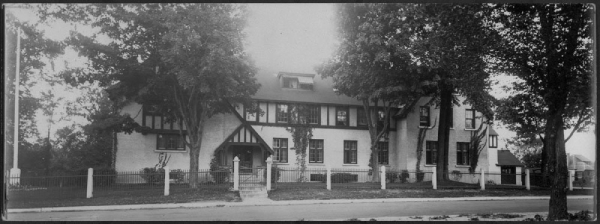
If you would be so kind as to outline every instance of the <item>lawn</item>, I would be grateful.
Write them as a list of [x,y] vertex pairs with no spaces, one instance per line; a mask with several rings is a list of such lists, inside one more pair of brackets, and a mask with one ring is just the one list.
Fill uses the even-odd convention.
[[241,201],[238,193],[229,191],[227,186],[221,187],[215,187],[201,186],[197,189],[191,189],[184,187],[172,186],[170,192],[170,196],[163,196],[163,188],[146,188],[130,189],[126,188],[98,189],[94,190],[93,198],[87,200],[85,188],[68,188],[43,190],[11,191],[8,192],[8,208],[28,208],[51,207],[86,206],[109,205],[140,204],[179,203],[206,201],[225,201],[229,202],[236,201]]
[[[434,198],[457,197],[475,197],[490,196],[494,197],[511,196],[550,196],[550,190],[542,189],[528,191],[523,189],[488,189],[483,191],[476,189],[440,189],[436,190],[430,189],[390,189],[384,190],[378,189],[356,188],[332,188],[331,191],[323,188],[319,189],[315,188],[279,188],[269,192],[269,198],[276,201],[285,200],[319,200],[342,199],[362,199],[385,198]],[[571,195],[593,195],[593,190],[584,190],[575,189],[567,194]]]

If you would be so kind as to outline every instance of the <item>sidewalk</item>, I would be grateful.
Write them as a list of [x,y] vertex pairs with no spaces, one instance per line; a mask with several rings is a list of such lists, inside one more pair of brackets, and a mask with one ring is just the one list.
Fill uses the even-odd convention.
[[[28,208],[24,209],[7,209],[8,213],[48,212],[88,211],[113,210],[127,210],[150,209],[190,208],[223,207],[256,206],[271,206],[294,205],[319,204],[338,204],[361,203],[380,203],[403,202],[425,202],[448,201],[496,201],[519,200],[549,200],[550,196],[529,196],[525,197],[474,197],[452,198],[396,198],[374,199],[347,199],[325,200],[291,200],[285,201],[259,200],[240,202],[203,202],[181,203],[159,204],[124,205],[89,206],[65,207]],[[568,199],[573,199],[592,200],[594,196],[568,196]]]

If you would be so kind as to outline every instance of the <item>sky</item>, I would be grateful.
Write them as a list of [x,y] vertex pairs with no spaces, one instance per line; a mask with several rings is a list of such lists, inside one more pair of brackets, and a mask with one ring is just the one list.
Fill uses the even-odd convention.
[[[337,44],[336,38],[335,15],[334,6],[330,4],[249,4],[250,15],[248,21],[246,50],[251,56],[258,67],[276,71],[307,73],[315,73],[313,68],[328,59],[333,53]],[[583,155],[591,159],[595,158],[595,136],[593,126],[588,133],[577,133],[567,144],[567,152]],[[68,24],[56,24],[51,27],[45,27],[46,34],[50,39],[60,40],[66,38],[72,27]],[[56,60],[57,71],[65,67],[63,61],[68,61],[70,66],[85,66],[85,60],[77,56],[76,52],[68,50],[64,56]],[[506,97],[507,93],[501,90],[500,86],[509,84],[513,80],[502,75],[496,75],[492,78],[499,83],[493,87],[492,95],[498,98]],[[494,128],[499,134],[499,148],[503,148],[506,139],[515,136],[515,133],[508,131],[497,122]],[[59,95],[71,99],[77,95],[76,90],[69,90],[55,87],[54,91]],[[22,19],[36,22],[35,14],[25,11],[19,11],[18,16]],[[48,125],[42,118],[38,121],[40,133],[45,133]],[[48,90],[50,86],[41,84],[36,90]],[[78,27],[79,31],[89,33],[93,30],[82,27]],[[57,127],[66,126],[70,122],[61,122]],[[80,119],[74,121],[83,124],[87,121]]]

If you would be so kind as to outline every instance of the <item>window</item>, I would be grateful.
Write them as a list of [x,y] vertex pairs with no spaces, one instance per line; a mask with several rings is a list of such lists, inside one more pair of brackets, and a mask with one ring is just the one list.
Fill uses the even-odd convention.
[[321,109],[319,105],[309,105],[308,108],[308,113],[309,111],[307,122],[310,124],[320,124],[320,120],[321,114],[320,109]]
[[279,123],[288,123],[289,119],[289,106],[286,104],[277,104],[276,107],[276,122]]
[[469,165],[469,143],[467,142],[457,142],[457,165]]
[[497,137],[499,136],[495,135],[490,135],[489,138],[490,139],[489,148],[497,148],[498,144],[498,140]]
[[323,140],[316,140],[310,139],[309,142],[309,163],[323,163],[324,154],[323,147]]
[[424,127],[429,127],[430,125],[430,118],[429,107],[427,106],[421,106],[420,109],[420,122],[419,126]]
[[384,125],[385,111],[383,109],[379,109],[377,112],[377,116],[378,116],[377,118],[378,132],[382,130]]
[[476,111],[472,109],[466,109],[465,120],[465,129],[475,129],[475,113]]
[[286,88],[292,88],[297,89],[299,85],[298,79],[296,78],[284,77],[283,80],[283,87]]
[[344,163],[347,164],[356,164],[357,162],[357,141],[344,141]]
[[348,107],[341,106],[337,106],[339,107],[336,107],[336,126],[348,126]]
[[287,138],[274,138],[273,144],[274,156],[273,160],[279,162],[283,163],[287,163],[288,161],[288,149]]
[[185,146],[184,139],[181,135],[177,134],[158,134],[157,137],[157,150],[161,150],[182,151],[186,151]]
[[437,146],[438,142],[436,141],[426,141],[426,164],[431,165],[435,165],[437,161]]
[[389,143],[387,142],[378,142],[378,144],[377,146],[379,151],[378,152],[378,158],[379,164],[385,164],[385,165],[389,164]]
[[357,126],[367,126],[367,119],[365,111],[363,107],[358,107],[357,110]]

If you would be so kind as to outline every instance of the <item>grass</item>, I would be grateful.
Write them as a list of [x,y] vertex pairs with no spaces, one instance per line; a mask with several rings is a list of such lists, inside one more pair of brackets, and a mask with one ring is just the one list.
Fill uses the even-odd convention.
[[50,207],[85,206],[110,205],[143,204],[174,203],[180,203],[204,201],[241,201],[238,193],[229,191],[227,187],[209,187],[201,186],[197,189],[190,189],[186,187],[181,187],[175,186],[170,188],[170,196],[163,196],[164,192],[162,188],[123,189],[114,189],[106,190],[98,189],[93,192],[93,198],[87,199],[85,189],[77,188],[70,188],[39,190],[21,191],[8,191],[8,208],[27,208]]
[[[550,190],[533,190],[529,191],[522,189],[487,189],[483,191],[475,189],[440,189],[436,190],[430,189],[393,189],[383,190],[379,189],[351,188],[333,188],[329,190],[322,188],[279,188],[269,192],[269,198],[276,201],[285,200],[319,200],[342,199],[362,199],[385,198],[435,198],[458,197],[474,197],[489,196],[493,197],[512,196],[550,196]],[[575,190],[567,193],[570,195],[593,195],[593,190]]]

